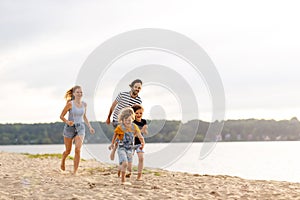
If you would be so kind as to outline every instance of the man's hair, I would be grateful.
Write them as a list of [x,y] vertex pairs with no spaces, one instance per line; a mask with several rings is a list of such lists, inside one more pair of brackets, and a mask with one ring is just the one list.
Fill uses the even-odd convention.
[[142,85],[142,81],[139,79],[137,79],[133,81],[132,82],[129,86],[132,88],[136,83],[141,83]]

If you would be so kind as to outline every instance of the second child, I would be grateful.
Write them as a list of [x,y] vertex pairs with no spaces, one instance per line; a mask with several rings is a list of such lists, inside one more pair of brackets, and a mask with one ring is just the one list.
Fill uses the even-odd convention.
[[[133,123],[137,125],[139,128],[143,137],[144,137],[144,135],[148,134],[148,130],[147,122],[146,120],[142,118],[144,110],[144,109],[141,105],[137,104],[136,104],[132,106],[133,111],[134,109],[135,115],[135,119]],[[139,138],[137,137],[135,137],[135,141],[134,143],[135,145],[134,152],[135,150],[138,156],[138,171],[137,180],[142,180],[142,174],[144,163],[144,153],[143,149],[140,148],[141,144],[141,142]],[[128,169],[129,173],[131,172],[131,169]]]

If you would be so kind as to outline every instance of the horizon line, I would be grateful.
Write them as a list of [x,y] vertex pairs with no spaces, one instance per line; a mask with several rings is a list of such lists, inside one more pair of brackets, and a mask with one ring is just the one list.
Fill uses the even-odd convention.
[[[295,120],[299,121],[297,117],[295,116],[288,119],[274,119],[256,118],[249,118],[231,119],[226,119],[219,121],[220,120],[210,121],[206,121],[199,119],[194,119],[188,120],[185,122],[181,121],[183,120],[173,119],[147,119],[145,120],[152,121],[156,120],[173,121],[178,121],[183,123],[187,123],[191,121],[195,121],[196,120],[209,123],[222,122],[231,121],[248,120],[254,120],[277,121],[288,121]],[[51,121],[49,122],[0,122],[0,125],[15,124],[43,124],[60,123],[65,123],[61,121]],[[105,121],[96,121],[90,120],[90,122],[96,122],[105,123]]]

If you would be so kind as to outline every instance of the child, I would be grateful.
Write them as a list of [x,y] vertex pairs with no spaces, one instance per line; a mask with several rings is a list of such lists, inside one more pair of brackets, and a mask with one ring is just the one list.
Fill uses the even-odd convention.
[[[148,129],[147,131],[148,126],[147,125],[147,121],[144,119],[142,119],[144,109],[141,105],[137,104],[136,104],[132,106],[133,111],[134,109],[135,115],[135,119],[133,123],[135,123],[139,128],[141,132],[142,136],[144,136],[144,134],[148,134]],[[134,151],[136,151],[138,156],[138,173],[137,180],[142,180],[142,173],[144,162],[144,151],[140,148],[141,144],[141,142],[138,137],[135,137],[135,143],[134,141],[135,146]],[[131,172],[131,169],[128,169],[129,173]]]
[[115,140],[118,139],[118,151],[117,149],[119,159],[119,163],[121,166],[121,184],[125,184],[130,185],[130,183],[125,182],[125,177],[127,166],[131,169],[132,163],[132,155],[133,151],[134,137],[136,136],[140,139],[141,143],[140,149],[143,149],[144,145],[145,144],[144,139],[139,130],[138,126],[132,123],[134,119],[134,112],[132,108],[128,107],[123,109],[122,109],[119,115],[118,122],[119,120],[119,125],[116,127],[112,141],[111,146],[113,149],[115,142]]

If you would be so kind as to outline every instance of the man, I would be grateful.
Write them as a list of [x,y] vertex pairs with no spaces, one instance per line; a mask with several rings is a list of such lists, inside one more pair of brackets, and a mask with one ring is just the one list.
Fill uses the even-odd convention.
[[135,104],[142,104],[142,100],[141,99],[138,95],[142,88],[142,82],[140,79],[136,79],[129,85],[131,89],[131,91],[127,92],[123,92],[119,93],[117,97],[112,104],[110,109],[109,112],[106,122],[109,125],[111,123],[110,119],[113,112],[113,120],[112,124],[114,127],[115,129],[118,124],[118,115],[121,109],[126,107],[130,107]]
[[[110,109],[109,112],[106,122],[109,125],[111,123],[110,119],[113,112],[113,120],[112,124],[114,128],[116,128],[118,124],[118,116],[121,110],[126,107],[130,107],[135,104],[141,104],[142,102],[141,98],[138,95],[140,91],[142,88],[142,82],[140,79],[136,79],[129,85],[131,89],[129,92],[120,92],[117,97],[112,104]],[[117,148],[117,142],[116,145],[108,147],[111,150],[110,159],[114,161],[115,152]],[[118,177],[120,174],[120,169],[118,172]]]

